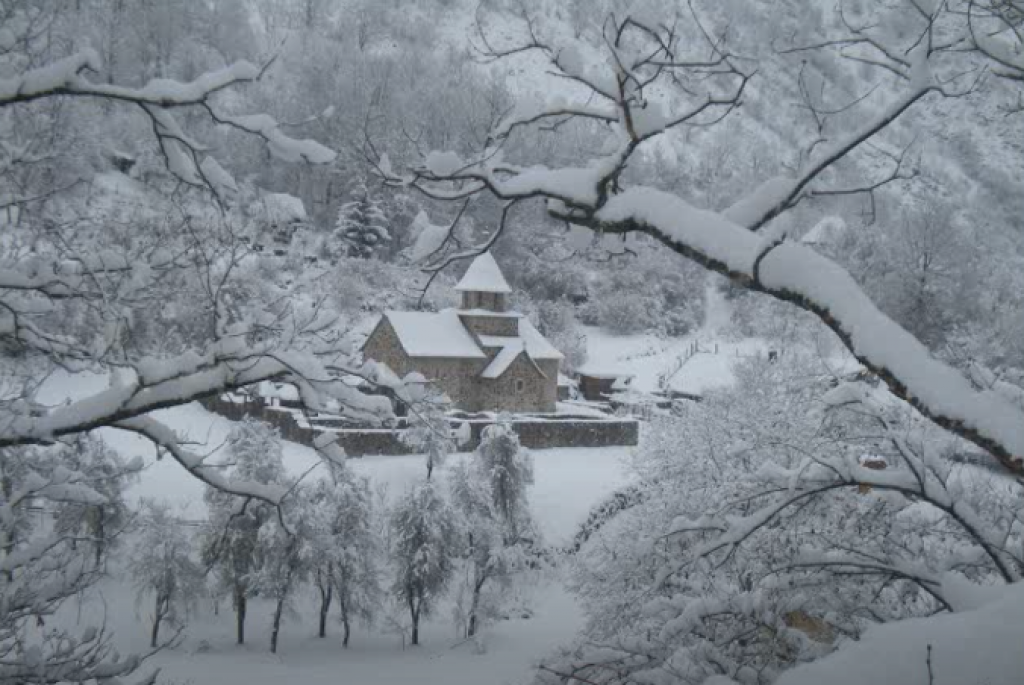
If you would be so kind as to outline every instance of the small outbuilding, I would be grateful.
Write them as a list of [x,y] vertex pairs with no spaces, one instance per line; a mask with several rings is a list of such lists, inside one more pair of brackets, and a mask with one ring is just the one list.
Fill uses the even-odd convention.
[[633,379],[634,375],[621,373],[588,371],[578,373],[579,392],[585,400],[600,402],[606,401],[614,394],[628,390]]

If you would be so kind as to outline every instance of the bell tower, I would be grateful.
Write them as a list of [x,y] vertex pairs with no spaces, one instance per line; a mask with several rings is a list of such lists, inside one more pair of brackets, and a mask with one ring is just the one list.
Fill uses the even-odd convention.
[[461,295],[462,300],[459,315],[465,325],[474,335],[505,336],[517,336],[519,314],[508,310],[508,296],[511,290],[498,265],[490,253],[486,251],[473,261],[455,288]]

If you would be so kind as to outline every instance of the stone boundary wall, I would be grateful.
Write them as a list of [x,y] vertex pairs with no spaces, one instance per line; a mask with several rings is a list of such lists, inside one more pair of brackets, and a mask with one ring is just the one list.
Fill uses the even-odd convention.
[[[570,417],[566,419],[528,417],[511,422],[524,447],[536,449],[576,447],[637,446],[639,439],[639,421],[635,419],[611,417],[607,418]],[[284,439],[311,447],[321,429],[310,425],[291,411],[275,407],[267,407],[260,400],[227,399],[222,396],[210,396],[199,401],[207,410],[236,421],[248,416],[265,421],[278,428]],[[401,441],[397,430],[389,428],[357,428],[331,428],[338,437],[338,443],[350,457],[411,454],[417,451]],[[473,418],[466,421],[453,420],[453,424],[469,422],[471,433],[470,441],[458,447],[459,451],[472,451],[478,446],[483,429],[494,420]]]

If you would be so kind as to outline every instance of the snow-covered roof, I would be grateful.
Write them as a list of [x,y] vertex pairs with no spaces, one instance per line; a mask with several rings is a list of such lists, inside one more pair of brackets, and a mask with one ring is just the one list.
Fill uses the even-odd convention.
[[482,373],[482,377],[490,379],[499,378],[525,349],[523,341],[517,338],[505,338],[508,342],[495,357]]
[[622,372],[616,372],[597,370],[590,370],[586,368],[578,370],[578,375],[601,380],[616,380],[623,378],[630,380],[635,376],[633,374]]
[[455,287],[456,291],[465,291],[503,293],[508,293],[512,291],[494,258],[488,251],[477,257],[470,265],[465,274]]
[[552,359],[561,360],[565,356],[560,352],[537,330],[527,318],[524,317],[519,320],[519,332],[520,336],[525,342],[527,352],[532,359]]
[[386,311],[385,315],[395,331],[403,348],[411,357],[433,357],[482,358],[486,356],[480,349],[459,318],[455,310],[445,310],[439,313]]
[[527,353],[533,360],[548,359],[561,360],[564,356],[539,333],[526,318],[519,320],[519,337],[480,335],[479,339],[482,346],[492,348],[505,348],[510,345],[519,344],[524,345]]
[[[460,318],[460,310],[447,309],[437,313],[386,311],[384,315],[395,332],[402,347],[410,357],[482,359],[489,356],[482,348],[501,348],[481,374],[485,378],[498,378],[505,372],[519,354],[525,352],[531,363],[541,360],[561,360],[564,356],[525,318],[519,318],[518,324],[519,336],[492,336],[484,335],[474,338]],[[543,376],[543,370],[536,368]]]
[[612,390],[628,390],[632,380],[632,376],[618,376],[613,382],[611,386]]

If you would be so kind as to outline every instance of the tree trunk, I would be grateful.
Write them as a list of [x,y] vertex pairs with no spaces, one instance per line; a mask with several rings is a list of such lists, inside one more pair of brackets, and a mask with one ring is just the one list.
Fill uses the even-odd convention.
[[95,513],[96,518],[95,527],[95,534],[96,538],[94,556],[94,564],[97,569],[100,567],[104,549],[105,527],[103,507],[98,507]]
[[325,583],[318,571],[318,584],[321,596],[320,614],[319,621],[319,631],[318,636],[325,639],[326,633],[326,626],[329,608],[332,602],[333,596],[333,586],[329,578]]
[[236,617],[236,622],[237,644],[241,645],[244,644],[245,636],[246,600],[246,598],[240,590],[236,589],[235,601]]
[[163,598],[159,593],[156,599],[154,617],[151,634],[151,648],[156,648],[158,640],[159,629],[163,616]]
[[[5,474],[0,481],[0,490],[2,490],[5,500],[9,501],[13,492],[13,484],[11,479]],[[8,556],[14,551],[15,547],[16,539],[13,531],[8,531],[8,542],[4,547],[4,553]],[[12,570],[5,570],[2,575],[7,582],[13,582],[14,577]]]
[[476,633],[478,625],[478,614],[482,589],[487,579],[487,575],[481,571],[477,570],[478,575],[473,586],[473,592],[469,616],[467,631],[467,637],[474,637]]
[[338,600],[341,620],[343,625],[343,647],[347,648],[348,645],[351,628],[348,606],[343,593],[339,592]]
[[271,653],[276,654],[278,642],[278,638],[285,600],[283,596],[277,600],[274,614],[270,649]]
[[411,622],[411,635],[410,644],[415,646],[419,644],[419,623],[420,613],[418,604],[416,600],[410,597],[409,603]]

